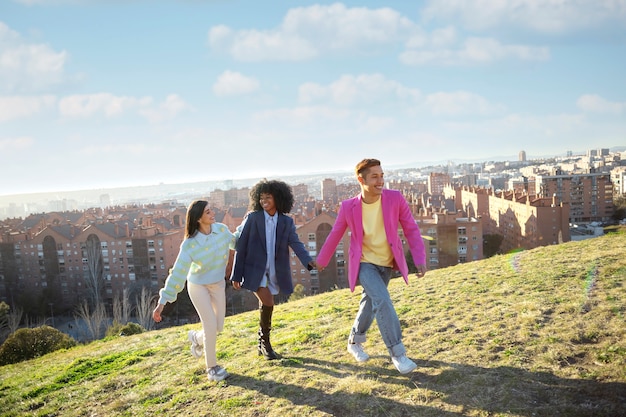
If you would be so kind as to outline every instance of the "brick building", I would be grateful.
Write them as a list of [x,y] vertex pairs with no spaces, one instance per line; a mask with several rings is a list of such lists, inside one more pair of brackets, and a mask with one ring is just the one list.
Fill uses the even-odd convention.
[[537,175],[535,183],[535,194],[544,198],[552,198],[554,195],[557,199],[570,207],[569,223],[591,222],[596,221],[600,222],[609,221],[614,213],[613,198],[613,186],[610,175],[606,173],[563,174],[560,170],[555,170],[554,175]]
[[517,249],[528,249],[570,241],[569,222],[569,205],[559,201],[557,197],[543,198],[529,195],[523,192],[513,191],[494,192],[492,188],[447,187],[445,191],[446,197],[455,199],[455,208],[465,215],[481,219],[484,234],[497,234],[503,237],[501,251],[505,253]]
[[[79,226],[71,224],[49,225],[39,231],[5,235],[0,246],[0,300],[10,304],[46,308],[48,304],[53,304],[56,311],[69,312],[84,299],[90,299],[97,296],[111,308],[113,300],[126,288],[132,294],[145,286],[156,292],[173,264],[182,240],[182,229],[162,232],[147,219],[144,225],[137,227],[128,223],[94,223],[87,226]],[[96,285],[89,285],[95,275],[99,278]]]

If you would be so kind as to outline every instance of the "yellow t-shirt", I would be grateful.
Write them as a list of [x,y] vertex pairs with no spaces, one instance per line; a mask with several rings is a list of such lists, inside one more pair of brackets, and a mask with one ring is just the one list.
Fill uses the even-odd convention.
[[391,267],[393,264],[393,255],[389,246],[384,226],[382,212],[381,199],[379,198],[376,202],[369,204],[362,201],[362,216],[364,236],[362,249],[361,262],[365,262],[380,266]]

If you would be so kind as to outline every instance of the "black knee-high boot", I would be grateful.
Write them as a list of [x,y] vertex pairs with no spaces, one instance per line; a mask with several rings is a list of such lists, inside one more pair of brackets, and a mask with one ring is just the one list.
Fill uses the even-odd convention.
[[273,310],[273,306],[261,305],[260,310],[260,328],[258,333],[259,337],[258,352],[259,355],[263,355],[267,360],[271,360],[278,359],[278,355],[274,351],[270,343],[270,337],[272,314]]

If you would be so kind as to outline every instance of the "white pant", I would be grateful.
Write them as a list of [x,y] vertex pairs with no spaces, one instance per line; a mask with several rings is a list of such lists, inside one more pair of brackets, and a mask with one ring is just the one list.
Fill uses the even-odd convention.
[[203,285],[194,284],[190,282],[187,283],[189,296],[200,318],[202,325],[202,332],[196,332],[197,343],[202,340],[204,346],[206,366],[209,369],[217,365],[216,352],[216,341],[217,335],[223,328],[226,308],[225,289],[225,280],[220,280],[218,283]]

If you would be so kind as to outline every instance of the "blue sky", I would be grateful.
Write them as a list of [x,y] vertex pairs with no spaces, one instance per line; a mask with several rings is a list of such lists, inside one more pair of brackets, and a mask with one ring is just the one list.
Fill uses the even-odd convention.
[[626,144],[626,0],[510,0],[356,1],[332,2],[292,1],[2,0],[0,7],[0,195],[257,177],[273,178],[297,174],[349,170],[363,157],[381,158],[384,167],[445,161],[515,159],[521,149],[531,158]]

